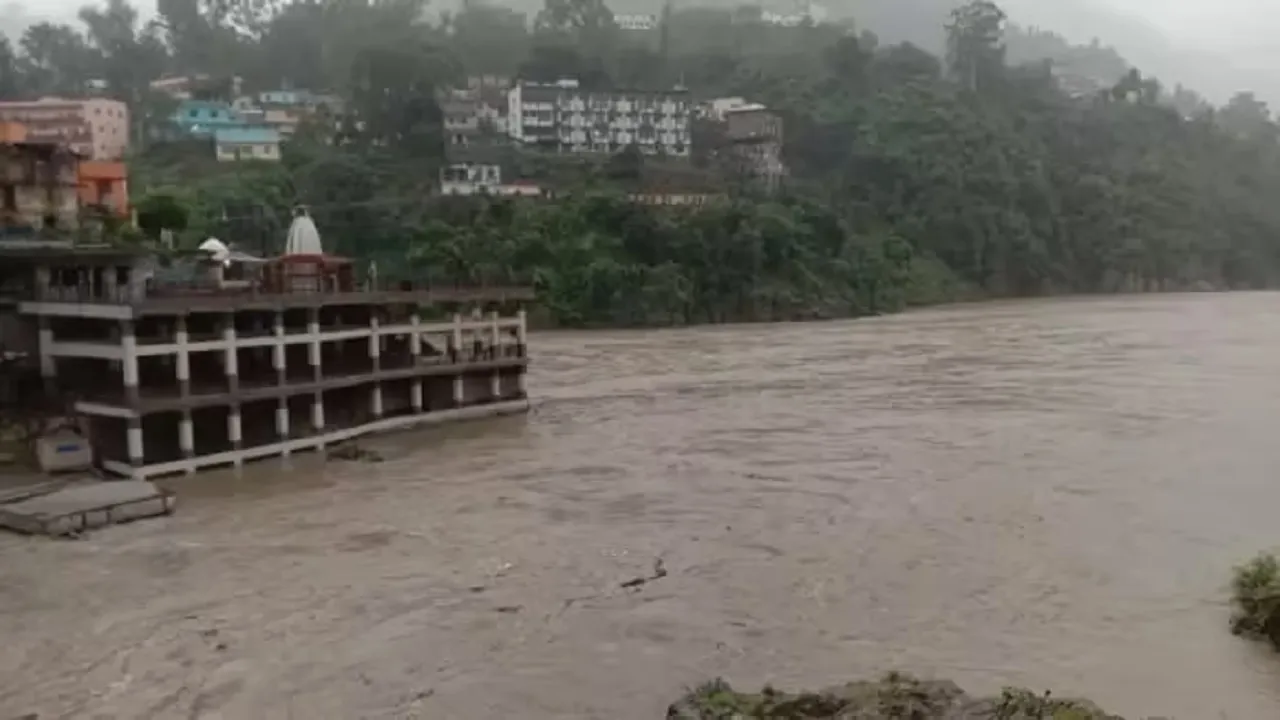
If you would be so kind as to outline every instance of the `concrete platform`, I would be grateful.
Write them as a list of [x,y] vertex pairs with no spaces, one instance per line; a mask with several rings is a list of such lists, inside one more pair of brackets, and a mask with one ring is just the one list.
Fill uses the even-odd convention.
[[61,536],[143,518],[171,514],[176,500],[172,494],[142,480],[123,480],[119,481],[95,481],[50,487],[48,491],[0,504],[0,527],[23,533]]

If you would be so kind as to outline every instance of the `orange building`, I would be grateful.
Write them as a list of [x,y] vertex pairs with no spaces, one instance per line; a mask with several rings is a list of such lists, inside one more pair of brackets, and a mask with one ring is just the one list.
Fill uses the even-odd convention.
[[0,144],[18,144],[27,142],[27,131],[25,126],[19,123],[0,121]]
[[118,217],[127,217],[130,213],[127,176],[127,168],[122,161],[83,160],[79,163],[78,176],[80,207],[102,206]]

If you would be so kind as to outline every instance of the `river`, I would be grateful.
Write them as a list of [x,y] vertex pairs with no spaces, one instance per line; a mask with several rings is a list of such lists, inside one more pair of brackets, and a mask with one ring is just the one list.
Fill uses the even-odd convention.
[[[736,684],[814,687],[898,668],[953,679],[978,693],[1013,684],[1090,697],[1115,712],[1201,720],[1280,718],[1280,659],[1228,633],[1227,586],[1232,566],[1280,542],[1280,294],[1224,294],[979,304],[848,322],[534,335],[531,415],[380,438],[368,443],[389,458],[383,464],[320,463],[313,457],[175,481],[182,503],[172,518],[109,529],[76,542],[0,536],[0,716],[39,712],[41,718],[335,718],[657,718],[685,686],[720,674]],[[619,585],[651,573],[659,556],[669,574],[632,591]]]

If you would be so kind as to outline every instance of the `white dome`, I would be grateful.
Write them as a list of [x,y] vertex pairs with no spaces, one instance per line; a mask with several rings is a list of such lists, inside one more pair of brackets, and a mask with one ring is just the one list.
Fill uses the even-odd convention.
[[218,239],[210,237],[199,246],[198,250],[208,253],[215,262],[225,262],[230,256],[230,249]]
[[285,255],[320,255],[324,253],[321,241],[317,228],[311,218],[305,214],[299,214],[292,222],[288,231],[285,251]]

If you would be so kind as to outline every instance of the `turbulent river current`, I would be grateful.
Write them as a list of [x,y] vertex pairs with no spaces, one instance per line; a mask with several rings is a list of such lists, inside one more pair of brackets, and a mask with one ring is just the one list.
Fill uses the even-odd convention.
[[1280,718],[1280,659],[1228,633],[1227,587],[1232,566],[1280,543],[1280,294],[1230,294],[979,304],[849,322],[533,335],[530,415],[377,438],[364,443],[387,457],[385,463],[322,463],[310,456],[174,481],[180,506],[173,517],[109,529],[75,542],[0,536],[0,717],[95,718],[353,719],[362,718],[658,718],[685,686],[720,675],[741,686],[815,687],[896,669],[955,680],[976,693],[1012,684],[1089,697],[1115,712],[1193,720]]

